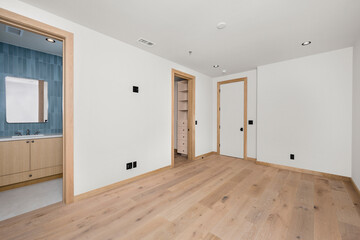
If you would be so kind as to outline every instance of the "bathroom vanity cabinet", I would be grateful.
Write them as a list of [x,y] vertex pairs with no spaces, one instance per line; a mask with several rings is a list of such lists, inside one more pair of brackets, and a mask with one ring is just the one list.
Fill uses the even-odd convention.
[[0,141],[0,187],[13,184],[27,181],[50,176],[62,173],[63,168],[62,165],[63,154],[62,137],[52,137],[54,138],[29,139],[9,141]]

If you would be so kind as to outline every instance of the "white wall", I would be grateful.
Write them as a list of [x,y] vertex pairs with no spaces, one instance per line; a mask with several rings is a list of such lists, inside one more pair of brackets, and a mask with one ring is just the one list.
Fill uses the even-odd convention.
[[[97,32],[16,0],[0,0],[1,7],[6,9],[74,33],[74,135],[74,185],[76,195],[172,164],[171,163],[171,67],[196,76],[195,109],[198,122],[195,132],[195,154],[199,155],[212,151],[212,107],[210,103],[212,98],[212,85],[211,78],[187,68],[116,40]],[[138,161],[138,168],[129,171],[125,171],[125,162]],[[132,94],[132,85],[138,85],[140,89],[140,94]]]
[[360,38],[355,45],[354,49],[353,76],[353,119],[352,152],[352,177],[354,181],[360,190]]
[[229,75],[213,78],[213,83],[212,90],[213,96],[212,107],[213,111],[212,118],[212,147],[215,152],[217,148],[217,88],[217,82],[234,79],[238,78],[247,77],[248,83],[248,90],[247,101],[248,105],[247,112],[247,116],[248,120],[254,120],[254,125],[248,125],[247,140],[247,153],[248,157],[255,158],[257,157],[256,150],[257,152],[256,145],[256,136],[257,120],[256,111],[257,87],[257,74],[256,70],[252,70],[246,72]]
[[[258,98],[257,159],[260,161],[306,169],[346,176],[351,176],[352,94],[352,88],[353,48],[344,49],[273,64],[258,67]],[[290,153],[295,153],[295,161],[288,160]]]

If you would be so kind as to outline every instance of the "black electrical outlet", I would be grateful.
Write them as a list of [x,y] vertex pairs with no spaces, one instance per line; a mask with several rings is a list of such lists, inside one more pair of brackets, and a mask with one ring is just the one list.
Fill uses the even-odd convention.
[[197,120],[195,120],[195,125],[197,125]]
[[127,163],[126,166],[126,170],[132,169],[132,163],[130,162],[131,163]]
[[137,86],[133,86],[133,92],[135,93],[139,93],[139,87]]
[[290,154],[290,159],[293,160],[295,159],[295,155],[294,154]]
[[132,167],[135,168],[137,167],[137,161],[133,161],[135,162],[132,162]]
[[253,125],[253,120],[249,120],[248,123],[249,125]]

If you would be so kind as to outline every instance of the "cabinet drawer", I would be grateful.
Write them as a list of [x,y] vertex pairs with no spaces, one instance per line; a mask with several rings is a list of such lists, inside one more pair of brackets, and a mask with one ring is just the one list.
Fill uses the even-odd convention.
[[187,147],[178,147],[177,149],[177,153],[183,154],[187,154]]
[[187,128],[187,120],[178,120],[178,127],[182,127]]
[[178,147],[179,149],[179,147],[183,147],[187,148],[187,141],[185,140],[178,139],[177,143]]
[[178,135],[183,134],[187,134],[188,130],[188,128],[186,127],[180,127],[179,125],[178,130]]
[[178,134],[177,138],[178,140],[182,140],[185,141],[183,140],[187,141],[187,133],[180,133],[182,134]]
[[30,171],[14,174],[9,175],[0,177],[0,186],[4,186],[21,182],[23,182],[40,178],[55,175],[61,173],[62,173],[63,168],[62,164],[58,166]]

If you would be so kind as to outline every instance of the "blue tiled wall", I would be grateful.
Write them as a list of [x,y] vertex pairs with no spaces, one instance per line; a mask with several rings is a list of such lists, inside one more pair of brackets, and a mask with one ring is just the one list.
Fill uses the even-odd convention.
[[[42,133],[46,134],[57,133],[62,133],[62,57],[57,56],[12,45],[0,42],[0,136],[13,136],[16,131],[20,131],[25,135],[26,129],[30,129],[31,133],[33,133],[38,130]],[[48,123],[7,123],[6,118],[5,99],[6,101],[5,90],[5,78],[6,76],[44,80],[48,82],[48,98],[49,102],[48,117]]]

